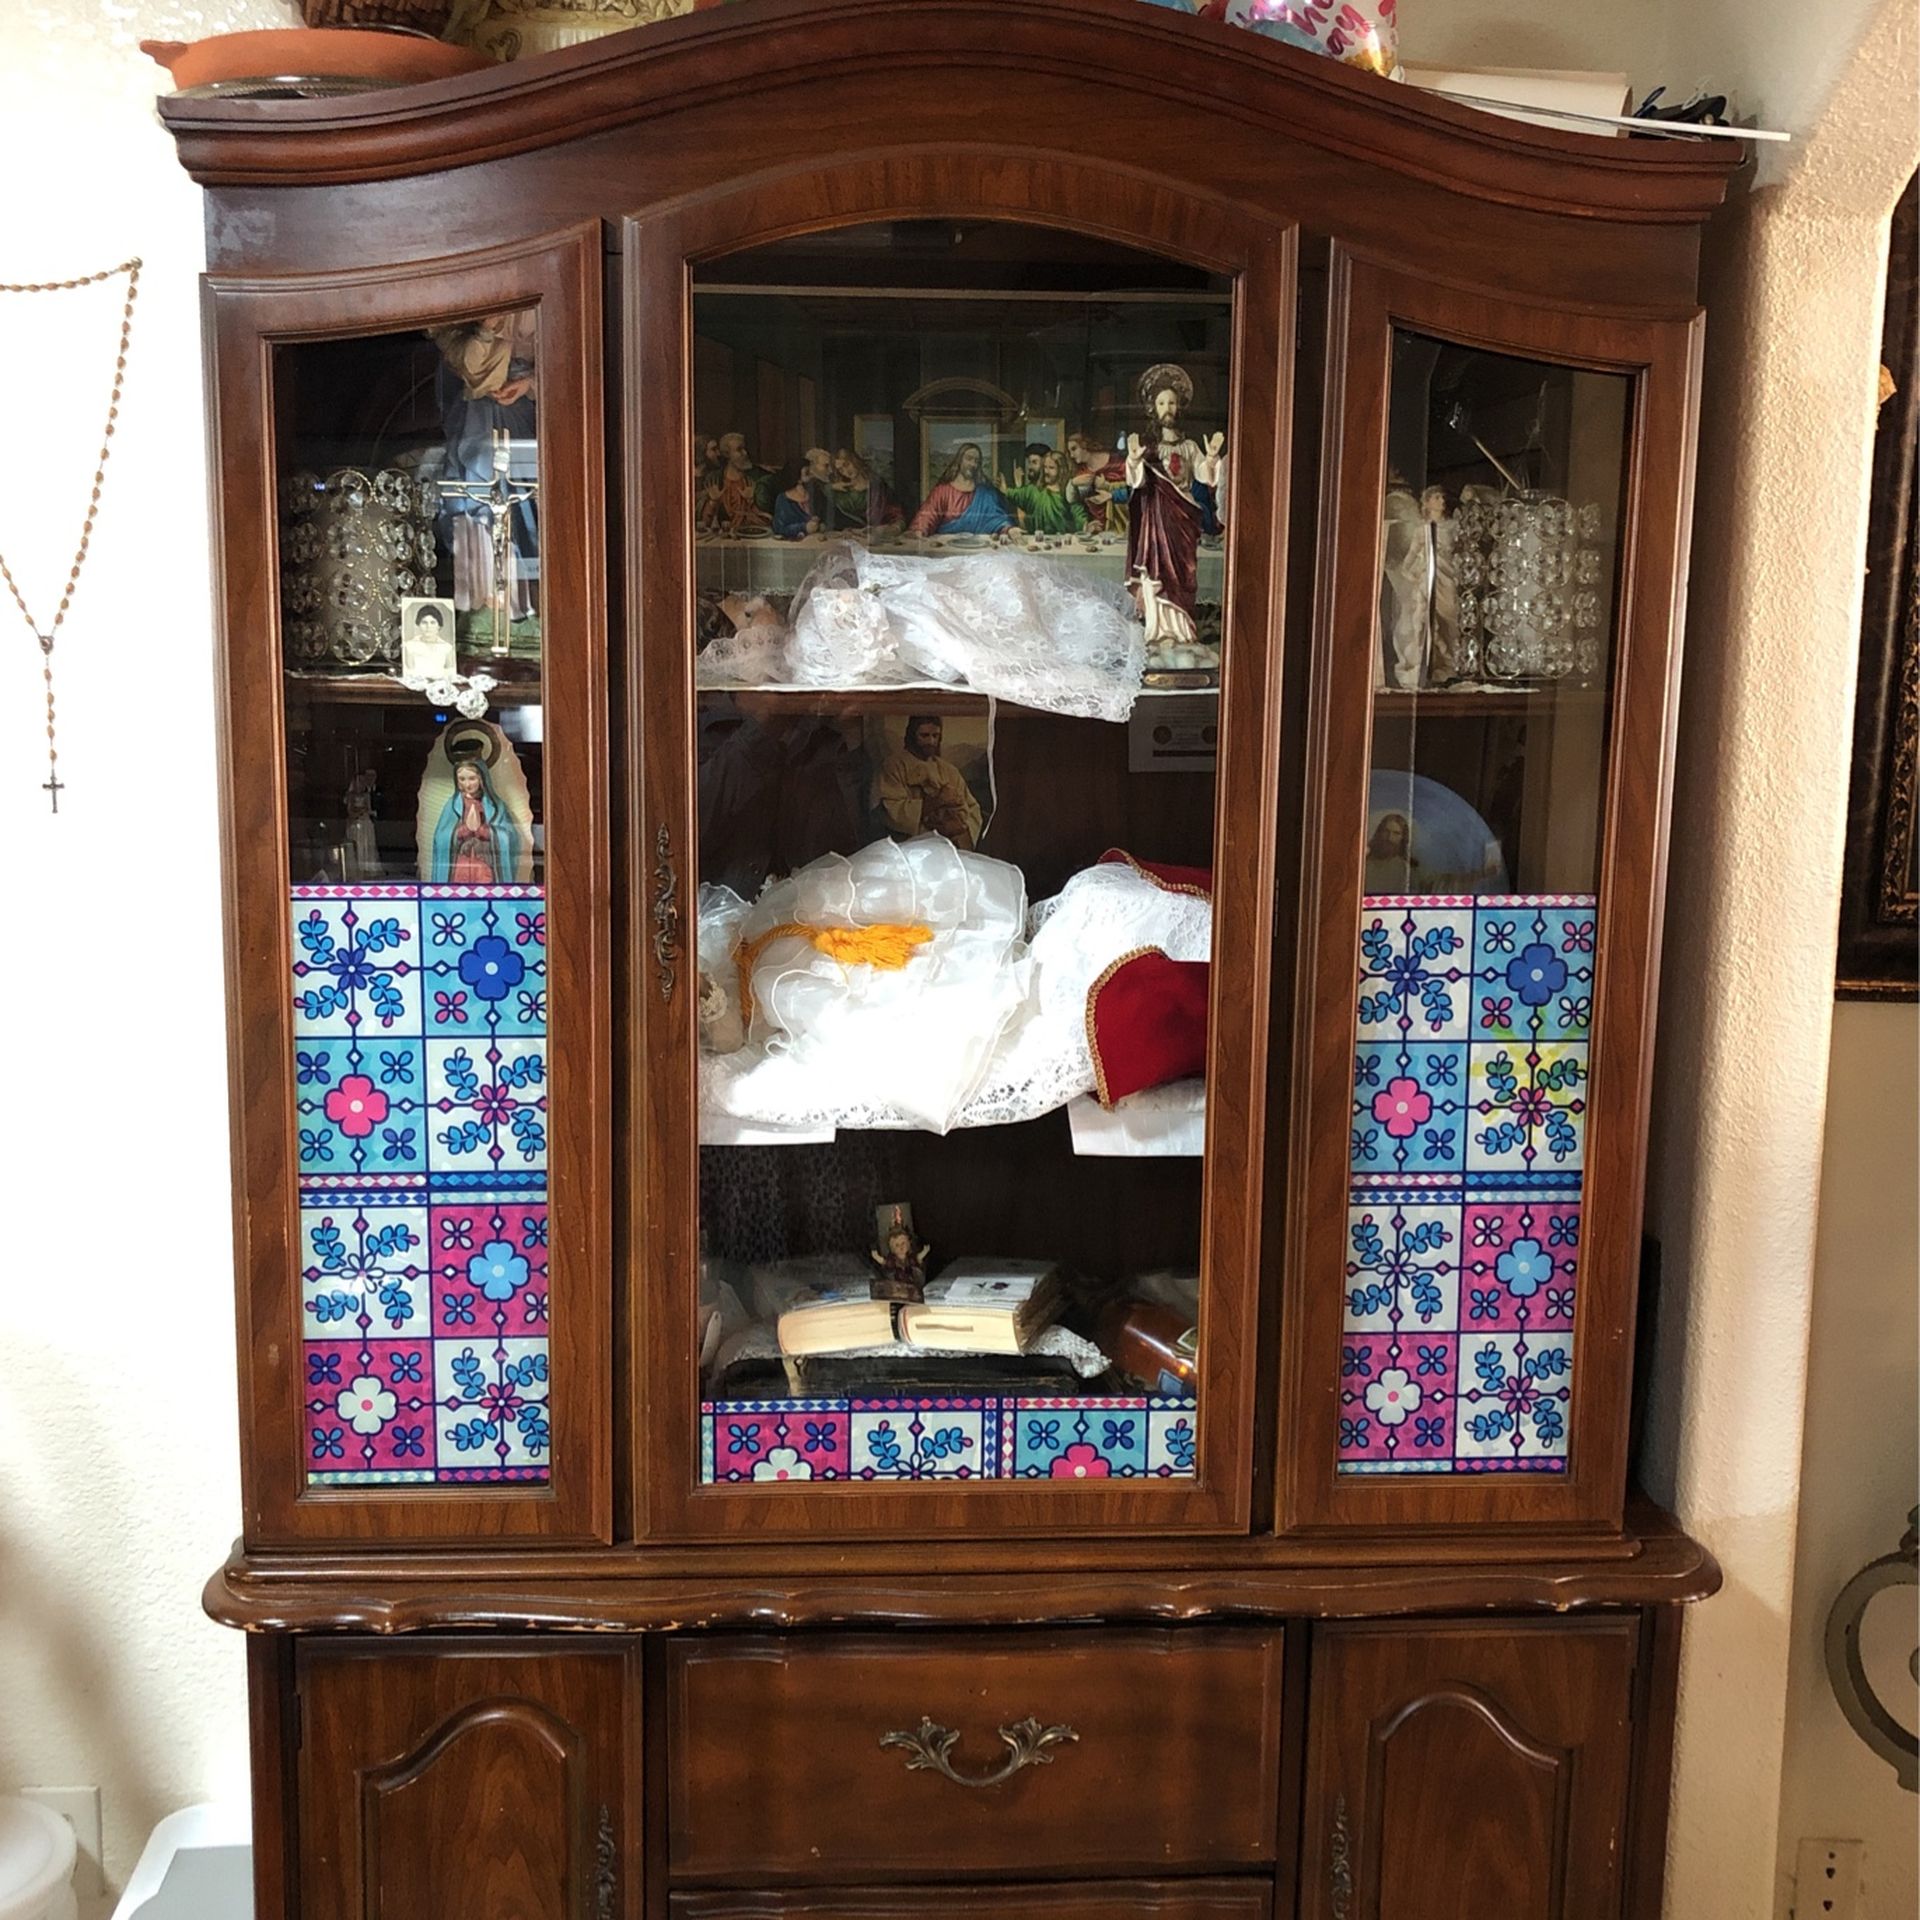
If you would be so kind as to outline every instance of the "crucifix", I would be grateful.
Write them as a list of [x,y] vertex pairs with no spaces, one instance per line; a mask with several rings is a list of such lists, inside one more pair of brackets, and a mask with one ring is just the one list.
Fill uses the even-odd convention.
[[442,496],[475,504],[487,510],[491,534],[491,563],[488,599],[492,617],[492,655],[505,659],[510,651],[513,558],[512,525],[514,508],[537,497],[540,483],[531,477],[516,482],[511,474],[512,440],[506,429],[494,429],[492,436],[492,471],[485,481],[439,481]]

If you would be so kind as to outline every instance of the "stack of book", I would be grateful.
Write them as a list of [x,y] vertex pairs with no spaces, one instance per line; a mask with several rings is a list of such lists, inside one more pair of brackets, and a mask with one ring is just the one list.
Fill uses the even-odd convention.
[[1057,1319],[1067,1300],[1060,1270],[1051,1262],[963,1256],[926,1285],[924,1301],[903,1306],[871,1299],[865,1279],[815,1287],[797,1297],[776,1318],[780,1352],[794,1358],[862,1351],[896,1345],[926,1352],[1004,1355],[1025,1354],[1034,1336]]

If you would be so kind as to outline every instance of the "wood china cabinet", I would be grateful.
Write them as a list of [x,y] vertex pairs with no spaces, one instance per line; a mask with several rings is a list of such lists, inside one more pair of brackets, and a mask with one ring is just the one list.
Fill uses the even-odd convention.
[[[1699,368],[1698,242],[1730,167],[1704,144],[1587,139],[1506,122],[1134,0],[753,0],[476,76],[357,99],[162,102],[207,212],[245,1518],[208,1609],[249,1634],[261,1920],[978,1915],[1079,1919],[1658,1914],[1681,1608],[1718,1584],[1713,1562],[1629,1485],[1647,1094]],[[1024,1354],[782,1355],[774,1324],[797,1276],[859,1276],[899,1206],[933,1276],[966,1257],[1065,1275],[1063,1317]],[[1169,1322],[1186,1341],[1143,1363],[1126,1330]]]

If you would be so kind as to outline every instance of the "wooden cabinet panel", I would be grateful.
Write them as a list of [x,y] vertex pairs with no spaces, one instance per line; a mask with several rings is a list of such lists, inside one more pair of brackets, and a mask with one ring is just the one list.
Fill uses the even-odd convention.
[[1637,1620],[1584,1626],[1477,1623],[1416,1628],[1359,1626],[1325,1628],[1315,1638],[1311,1670],[1308,1771],[1300,1911],[1304,1920],[1475,1920],[1496,1912],[1506,1920],[1607,1920],[1619,1912],[1621,1859],[1627,1813]]
[[516,1651],[486,1646],[419,1652],[303,1648],[298,1677],[302,1743],[298,1773],[301,1833],[301,1920],[616,1920],[631,1855],[626,1728],[635,1721],[635,1665],[625,1651]]
[[[1280,1753],[1280,1630],[1244,1628],[874,1636],[722,1636],[674,1641],[666,1651],[671,1868],[677,1880],[740,1885],[1032,1874],[1110,1875],[1184,1868],[1227,1872],[1274,1859]],[[1067,1730],[1018,1768],[1012,1762],[1056,1729]]]
[[671,1920],[1270,1920],[1273,1893],[1267,1881],[1250,1880],[1136,1881],[1064,1886],[884,1889],[679,1893],[671,1899]]

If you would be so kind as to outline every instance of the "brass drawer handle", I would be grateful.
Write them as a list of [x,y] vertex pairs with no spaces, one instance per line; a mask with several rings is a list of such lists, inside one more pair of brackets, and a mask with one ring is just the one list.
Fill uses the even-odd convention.
[[907,1753],[907,1770],[934,1770],[959,1786],[985,1789],[1002,1783],[1026,1767],[1052,1763],[1054,1746],[1079,1742],[1078,1732],[1066,1725],[1043,1726],[1032,1716],[998,1730],[999,1737],[1008,1750],[1007,1758],[996,1769],[974,1778],[958,1773],[949,1757],[960,1736],[957,1730],[940,1726],[924,1716],[916,1731],[892,1731],[882,1735],[879,1744],[884,1748],[899,1748]]

